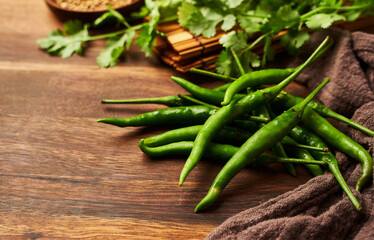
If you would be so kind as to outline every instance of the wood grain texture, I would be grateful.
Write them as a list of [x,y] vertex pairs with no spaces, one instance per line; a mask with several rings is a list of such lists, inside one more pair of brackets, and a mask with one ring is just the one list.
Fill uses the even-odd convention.
[[[146,59],[134,45],[125,56],[126,61],[111,69],[98,69],[95,58],[106,43],[99,41],[91,44],[84,57],[74,56],[68,59],[53,57],[40,50],[35,42],[37,38],[45,37],[51,30],[62,26],[48,10],[43,1],[18,0],[14,1],[0,0],[0,10],[4,20],[0,24],[0,129],[0,239],[201,239],[227,218],[241,211],[295,188],[310,179],[310,175],[302,168],[297,167],[299,177],[290,177],[279,165],[257,170],[245,169],[232,181],[215,205],[201,214],[195,214],[193,210],[195,206],[206,193],[221,165],[203,160],[187,179],[183,187],[178,187],[178,178],[185,159],[172,157],[153,159],[141,153],[137,146],[139,139],[166,131],[167,127],[151,128],[120,128],[96,123],[97,119],[104,117],[126,117],[159,108],[155,105],[117,106],[101,105],[100,100],[104,98],[132,98],[162,96],[185,92],[170,80],[171,75],[181,75],[159,62],[156,58]],[[206,81],[193,75],[183,75],[188,79],[200,83],[204,86],[213,86],[219,82]],[[300,93],[305,90],[291,85],[290,90]]]

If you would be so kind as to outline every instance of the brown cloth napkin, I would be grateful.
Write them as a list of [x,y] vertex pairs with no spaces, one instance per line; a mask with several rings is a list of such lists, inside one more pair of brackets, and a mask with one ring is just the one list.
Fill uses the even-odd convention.
[[[292,191],[285,193],[258,206],[244,211],[228,219],[208,235],[206,239],[345,239],[374,239],[374,211],[373,207],[374,189],[372,181],[360,194],[354,191],[355,183],[361,172],[361,165],[340,152],[335,153],[344,177],[363,207],[362,212],[357,212],[330,172],[326,172],[323,176],[316,177]],[[332,109],[371,129],[374,129],[374,35],[360,32],[346,32],[338,30],[330,30],[313,34],[311,39],[305,49],[304,53],[290,63],[290,66],[294,67],[301,63],[324,38],[328,33],[334,40],[336,45],[298,77],[297,81],[311,88],[315,88],[326,76],[332,80],[318,95],[319,100]],[[359,143],[374,156],[374,138],[342,124],[336,125],[340,130]]]

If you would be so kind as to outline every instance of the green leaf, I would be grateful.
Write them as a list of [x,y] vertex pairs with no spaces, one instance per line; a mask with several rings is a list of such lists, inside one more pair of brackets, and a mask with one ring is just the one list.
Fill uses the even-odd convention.
[[243,1],[244,0],[228,0],[226,3],[227,6],[232,9],[235,8],[240,5]]
[[253,18],[241,15],[238,15],[237,18],[240,26],[246,33],[251,34],[258,31],[259,29],[260,24],[263,20],[264,19],[257,18]]
[[79,20],[69,20],[63,24],[64,26],[64,30],[67,35],[73,35],[80,32],[84,27],[83,23]]
[[221,28],[223,31],[227,31],[231,29],[233,26],[234,28],[235,22],[236,24],[236,19],[234,15],[230,14],[231,15],[226,15],[223,20],[223,24],[222,24]]
[[141,47],[141,49],[145,54],[148,57],[152,56],[153,50],[152,50],[155,43],[156,35],[157,37],[157,32],[156,30],[151,28],[149,23],[145,23],[142,27],[138,33],[139,34],[136,40],[136,44]]
[[345,20],[345,17],[336,13],[327,14],[325,13],[318,13],[320,14],[316,14],[310,17],[306,22],[307,27],[314,31],[318,30],[322,28],[326,29],[330,27],[335,21],[344,20]]
[[222,74],[230,77],[233,66],[233,58],[229,49],[224,49],[220,54],[216,63],[216,69],[219,74]]
[[119,12],[115,10],[109,5],[108,6],[108,12],[106,12],[94,21],[94,26],[96,27],[111,21],[112,21],[114,18],[117,23],[120,23],[126,26],[130,26],[129,25],[123,16]]
[[277,17],[283,20],[283,21],[288,23],[298,21],[300,17],[298,11],[292,9],[290,5],[285,5],[281,7],[280,7],[277,12]]
[[247,34],[242,31],[239,30],[238,32],[232,31],[222,36],[219,41],[225,48],[229,48],[237,52],[247,47]]
[[260,57],[256,54],[251,51],[245,51],[240,57],[240,59],[245,70],[248,72],[252,69],[249,68],[251,67],[255,68],[260,67],[261,63]]
[[348,21],[352,22],[358,19],[362,13],[361,11],[349,11],[344,14],[347,20]]
[[74,20],[76,21],[68,21],[65,25],[65,31],[71,35],[65,35],[61,30],[53,31],[49,34],[47,38],[37,40],[37,43],[40,44],[41,48],[46,50],[50,53],[54,55],[58,55],[64,58],[70,57],[74,53],[78,53],[76,54],[82,55],[83,51],[82,44],[85,42],[91,40],[88,31],[89,24],[83,25],[80,21]]
[[108,67],[113,67],[118,64],[117,63],[117,59],[120,57],[124,50],[124,46],[127,42],[126,46],[127,50],[129,48],[133,39],[135,35],[135,31],[131,30],[127,31],[123,36],[115,36],[108,39],[105,50],[103,50],[97,58],[97,63],[101,68]]
[[180,6],[178,10],[179,10],[178,20],[179,24],[183,27],[186,27],[188,23],[191,18],[192,14],[195,12],[196,8],[193,4],[185,1],[186,2],[183,2],[181,6]]
[[200,11],[195,11],[192,15],[190,20],[187,25],[187,28],[193,33],[197,35],[202,35],[207,38],[213,37],[216,33],[216,28],[217,26],[223,19],[221,15],[209,8],[207,8],[203,7],[198,10]]
[[294,55],[298,54],[300,49],[304,43],[310,39],[310,37],[307,31],[303,30],[297,31],[299,30],[289,30],[280,40],[281,45],[292,55]]

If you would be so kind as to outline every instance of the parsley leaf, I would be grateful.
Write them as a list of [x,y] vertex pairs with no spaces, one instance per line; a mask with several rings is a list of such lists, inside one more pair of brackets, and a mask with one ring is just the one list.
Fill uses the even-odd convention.
[[231,73],[233,68],[232,67],[234,63],[233,60],[233,58],[229,49],[224,49],[220,54],[217,61],[216,62],[216,69],[218,73],[224,75],[228,76],[232,76],[232,74]]
[[82,55],[83,51],[82,44],[85,42],[91,40],[88,31],[89,24],[83,25],[81,21],[76,20],[72,20],[64,23],[65,33],[60,30],[53,31],[49,34],[47,38],[37,40],[37,43],[40,44],[41,48],[46,50],[50,53],[54,55],[58,55],[64,58],[70,57],[74,53],[78,53],[76,54]]
[[191,17],[190,20],[187,25],[188,29],[193,33],[197,35],[202,35],[207,38],[213,37],[216,33],[216,28],[219,22],[220,23],[223,19],[223,17],[212,9],[205,7],[201,7],[201,8],[194,12]]
[[121,56],[125,48],[124,46],[126,42],[126,49],[130,49],[129,48],[133,39],[135,35],[135,31],[133,30],[129,30],[129,31],[125,33],[122,37],[120,36],[115,36],[108,39],[105,50],[103,50],[97,58],[97,63],[100,67],[104,68],[105,67],[113,67],[118,64],[117,63],[117,59]]
[[237,7],[244,1],[242,0],[228,0],[226,4],[228,6],[230,7],[228,8],[232,8],[232,9]]
[[344,20],[345,20],[345,17],[342,15],[335,13],[325,14],[327,13],[318,13],[320,14],[316,14],[310,17],[306,22],[307,27],[314,31],[324,28],[325,29],[330,27],[335,21]]
[[223,46],[223,47],[232,49],[236,52],[245,48],[248,46],[247,43],[247,34],[242,31],[238,31],[237,34],[235,31],[231,31],[231,32],[222,36],[219,41]]
[[260,23],[264,20],[261,18],[251,18],[247,16],[243,15],[238,15],[237,18],[239,24],[242,29],[244,29],[245,32],[249,34],[253,34],[253,33],[258,31],[259,29]]
[[112,21],[114,18],[118,23],[122,24],[127,27],[130,27],[126,20],[119,12],[115,10],[109,5],[108,6],[108,12],[106,12],[94,21],[94,26],[97,27],[104,24],[104,23]]
[[193,13],[196,9],[196,7],[191,3],[187,2],[183,2],[181,6],[179,7],[178,12],[179,10],[178,22],[182,27],[186,27],[189,21],[190,20]]
[[139,34],[136,40],[136,44],[141,47],[141,49],[145,54],[148,57],[152,56],[153,51],[152,49],[155,43],[157,34],[156,30],[152,28],[150,24],[149,23],[145,23],[147,24],[144,24],[138,33]]
[[226,15],[223,20],[223,23],[221,27],[222,30],[227,31],[234,27],[234,26],[236,22],[236,17],[234,15],[230,14],[228,15]]
[[284,46],[288,53],[294,55],[298,54],[301,47],[304,43],[310,39],[310,37],[307,31],[303,30],[297,31],[299,30],[290,30],[280,39],[280,43]]

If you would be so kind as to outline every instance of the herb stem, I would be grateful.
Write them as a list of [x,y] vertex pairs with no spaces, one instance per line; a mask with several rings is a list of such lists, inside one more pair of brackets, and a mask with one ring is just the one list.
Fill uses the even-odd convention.
[[348,6],[332,7],[326,6],[322,6],[314,9],[302,15],[300,18],[301,21],[304,21],[311,16],[319,12],[326,10],[342,11],[346,11],[355,10],[364,9],[372,6],[369,4],[365,4],[367,5]]
[[230,49],[237,65],[237,67],[238,67],[241,74],[242,75],[244,75],[246,73],[240,61],[240,60],[237,55],[235,51],[231,48],[232,49]]
[[86,40],[89,41],[96,40],[106,38],[108,38],[122,34],[123,34],[130,30],[137,30],[141,28],[143,24],[138,24],[140,25],[133,26],[129,28],[125,29],[110,33],[104,34],[93,36],[88,36],[90,37]]

